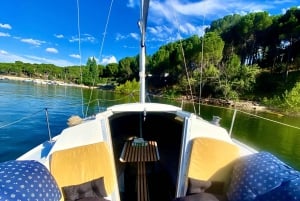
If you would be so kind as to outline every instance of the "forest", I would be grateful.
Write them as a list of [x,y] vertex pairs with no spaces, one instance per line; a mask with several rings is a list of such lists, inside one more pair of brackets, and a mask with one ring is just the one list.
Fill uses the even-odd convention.
[[[292,7],[285,14],[277,15],[271,15],[267,12],[257,12],[244,15],[235,14],[226,16],[212,22],[201,37],[196,35],[161,46],[153,55],[147,55],[146,67],[147,71],[147,87],[150,94],[166,94],[173,97],[184,96],[191,96],[207,98],[215,98],[227,100],[240,100],[238,99],[257,101],[269,106],[275,106],[284,110],[300,111],[300,8]],[[9,75],[56,80],[91,86],[101,84],[114,85],[119,92],[127,88],[127,94],[131,81],[136,87],[139,71],[139,56],[122,58],[118,63],[114,63],[104,66],[97,64],[95,58],[91,57],[84,66],[75,66],[61,67],[50,64],[32,64],[19,61],[12,63],[0,63],[0,75]]]

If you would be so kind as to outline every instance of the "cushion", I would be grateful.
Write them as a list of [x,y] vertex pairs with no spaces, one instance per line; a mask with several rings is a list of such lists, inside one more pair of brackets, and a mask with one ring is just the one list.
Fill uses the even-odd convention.
[[[228,189],[227,196],[229,200],[234,201],[238,201],[242,200],[247,201],[257,200],[261,197],[266,198],[265,195],[274,193],[281,189],[282,190],[293,181],[298,180],[300,176],[299,172],[293,169],[268,152],[261,152],[241,158],[237,161],[234,166],[232,179]],[[294,185],[299,186],[291,190],[292,191],[296,190],[299,197],[300,197],[299,183]],[[294,200],[292,199],[282,199],[285,200]],[[276,197],[275,200],[281,200]],[[287,197],[287,194],[283,195]],[[264,200],[269,200],[267,199],[261,199]]]
[[91,181],[76,185],[74,185],[62,187],[63,194],[66,201],[72,201],[84,198],[102,198],[106,196],[107,196],[104,185],[104,179],[105,178],[101,177],[100,178],[92,180]]
[[64,150],[57,151],[52,153],[50,163],[50,169],[57,182],[59,187],[75,185],[80,184],[102,177],[104,177],[105,190],[109,196],[114,190],[116,184],[115,182],[116,180],[112,155],[108,146],[105,142],[98,142],[100,143],[91,144],[78,147],[71,148]]
[[47,200],[56,201],[60,200],[61,196],[60,191],[56,182],[46,167],[40,163],[36,161],[32,160],[19,160],[8,161],[0,164],[0,200]]
[[211,181],[207,181],[194,179],[192,178],[188,178],[188,184],[187,195],[192,194],[205,192],[205,190],[209,188],[211,185],[212,184]]
[[300,200],[300,178],[296,178],[298,179],[294,179],[288,182],[285,182],[280,186],[276,188],[269,192],[262,195],[256,196],[258,197],[254,200],[256,201],[275,201],[282,200],[287,201],[285,200],[292,201],[296,201]]
[[219,201],[215,196],[209,193],[200,193],[196,194],[188,195],[186,196],[173,199],[173,201]]
[[188,177],[200,180],[223,181],[221,182],[228,181],[232,172],[233,161],[239,157],[239,150],[237,146],[228,142],[216,139],[205,137],[194,138],[192,143],[191,150],[190,163],[188,169]]

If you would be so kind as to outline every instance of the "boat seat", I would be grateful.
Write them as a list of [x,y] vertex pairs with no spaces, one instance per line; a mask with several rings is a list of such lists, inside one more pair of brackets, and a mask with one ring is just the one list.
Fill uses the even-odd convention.
[[239,148],[232,143],[225,141],[212,138],[204,137],[199,137],[192,140],[190,157],[188,169],[188,178],[203,181],[210,181],[214,182],[218,184],[225,184],[223,185],[218,185],[222,188],[220,193],[224,193],[225,187],[229,184],[233,167],[233,163],[239,156]]
[[116,180],[113,163],[112,154],[109,150],[108,145],[104,142],[97,143],[71,148],[64,150],[57,151],[52,154],[50,160],[50,170],[52,174],[56,180],[62,192],[62,187],[68,187],[74,185],[79,185],[103,177],[105,190],[107,195],[111,195],[112,194],[116,184],[115,182]]

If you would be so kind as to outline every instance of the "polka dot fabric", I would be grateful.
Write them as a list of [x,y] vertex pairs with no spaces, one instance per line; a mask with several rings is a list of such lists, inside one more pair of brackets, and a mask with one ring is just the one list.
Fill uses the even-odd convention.
[[31,161],[11,161],[0,163],[0,201],[56,201],[60,200],[61,196],[59,189],[54,179],[47,169],[43,165],[36,161]]
[[238,160],[235,164],[233,172],[232,180],[227,193],[228,199],[231,201],[282,201],[288,200],[291,201],[295,200],[300,200],[300,173],[287,165],[268,152],[261,152],[256,154],[248,156]]

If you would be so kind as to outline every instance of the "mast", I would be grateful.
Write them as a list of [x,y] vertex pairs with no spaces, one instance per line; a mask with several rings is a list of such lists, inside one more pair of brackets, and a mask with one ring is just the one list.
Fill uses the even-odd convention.
[[140,87],[140,101],[141,103],[145,103],[145,99],[146,97],[145,93],[146,87],[145,79],[146,75],[145,76],[146,54],[145,39],[147,20],[149,4],[149,1],[151,0],[141,0],[140,4],[140,15],[139,26],[141,34],[140,49],[139,67]]

